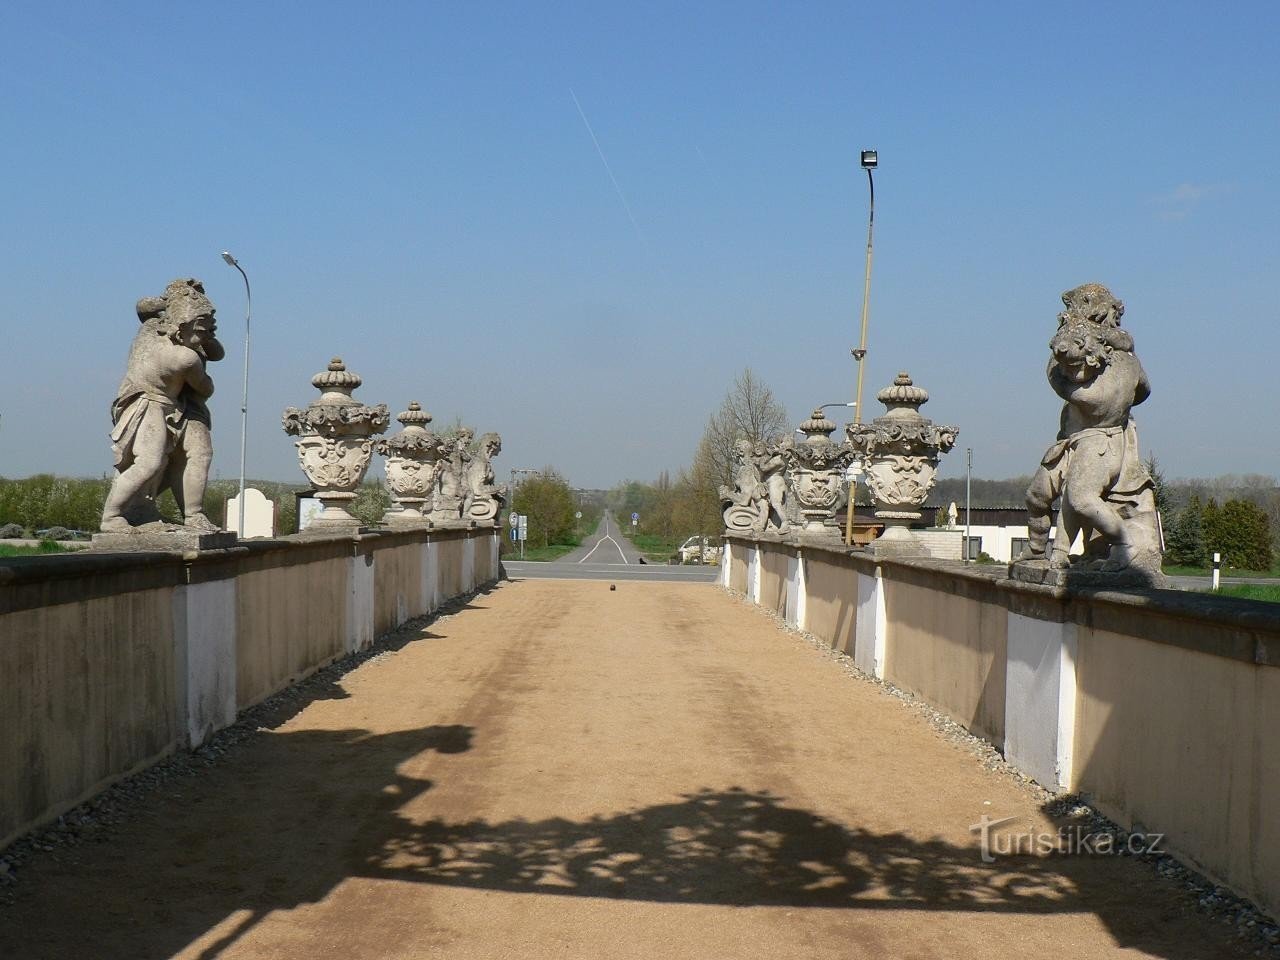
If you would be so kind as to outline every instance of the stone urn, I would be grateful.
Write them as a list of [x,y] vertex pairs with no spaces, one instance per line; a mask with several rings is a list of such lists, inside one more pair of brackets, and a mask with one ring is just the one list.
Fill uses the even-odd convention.
[[375,442],[376,451],[386,458],[386,479],[393,503],[383,518],[389,524],[427,524],[439,467],[442,440],[425,429],[433,418],[414,400],[396,419],[404,426],[398,434]]
[[887,555],[919,555],[926,551],[909,529],[909,524],[922,518],[920,510],[935,482],[940,455],[953,448],[958,432],[957,428],[935,424],[918,410],[929,399],[927,391],[914,385],[909,375],[901,371],[892,385],[880,391],[876,398],[888,408],[885,414],[871,422],[850,424],[846,430],[852,450],[860,457],[877,518],[885,523],[884,533],[867,548],[873,553]]
[[797,442],[788,437],[780,449],[786,462],[785,477],[788,490],[803,521],[802,535],[839,536],[839,528],[830,524],[843,502],[847,500],[845,473],[855,454],[850,444],[833,441],[831,437],[837,425],[825,417],[819,408],[797,428],[804,436],[804,440]]
[[298,438],[295,442],[301,467],[324,508],[313,524],[324,526],[356,526],[360,523],[347,509],[367,471],[373,451],[372,435],[381,434],[390,423],[387,405],[365,406],[351,396],[362,382],[359,376],[347,370],[341,359],[334,357],[326,370],[314,376],[311,382],[322,394],[304,409],[290,407],[284,411],[282,422],[285,433]]

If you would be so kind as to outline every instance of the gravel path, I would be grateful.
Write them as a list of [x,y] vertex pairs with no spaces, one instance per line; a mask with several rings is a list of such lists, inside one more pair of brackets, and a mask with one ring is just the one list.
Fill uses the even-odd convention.
[[0,914],[0,957],[53,958],[511,958],[1048,958],[1155,957],[1183,960],[1252,956],[1260,945],[1210,921],[1183,884],[1130,857],[1014,855],[983,863],[971,825],[983,817],[1013,817],[1009,830],[1052,831],[1070,815],[1042,798],[894,691],[850,675],[845,666],[745,603],[706,585],[529,580],[479,596],[463,611],[400,636],[344,673],[336,668],[250,717],[206,757],[185,758],[149,784],[128,788],[97,829],[66,828],[66,840],[26,848]]

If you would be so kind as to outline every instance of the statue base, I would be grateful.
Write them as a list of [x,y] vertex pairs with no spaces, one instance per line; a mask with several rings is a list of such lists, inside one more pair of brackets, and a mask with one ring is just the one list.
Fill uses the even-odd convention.
[[1010,563],[1008,568],[1010,580],[1056,587],[1099,589],[1166,589],[1170,586],[1166,576],[1162,572],[1133,567],[1117,571],[1108,571],[1082,568],[1078,565],[1065,568],[1051,568],[1046,560],[1029,560]]
[[865,549],[868,555],[879,558],[918,557],[928,555],[928,551],[922,542],[906,526],[911,520],[919,518],[920,514],[908,512],[876,511],[876,517],[885,523],[885,528],[881,536],[867,545]]
[[182,552],[227,549],[237,545],[238,538],[235,533],[223,531],[211,532],[200,532],[178,528],[170,529],[141,527],[131,531],[93,534],[89,549],[94,551],[127,552]]

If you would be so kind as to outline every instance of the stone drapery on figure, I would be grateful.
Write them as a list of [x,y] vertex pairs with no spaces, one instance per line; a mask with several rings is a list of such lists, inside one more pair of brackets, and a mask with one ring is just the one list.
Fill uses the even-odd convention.
[[142,526],[161,525],[156,499],[164,489],[172,489],[186,529],[203,533],[218,529],[203,513],[203,502],[212,455],[211,420],[206,402],[214,390],[206,368],[207,362],[221,360],[226,352],[216,337],[215,310],[200,281],[183,277],[170,283],[162,296],[142,298],[136,306],[140,326],[132,344],[124,377],[111,408],[113,453],[117,472],[104,506],[101,528],[104,533],[125,532]]

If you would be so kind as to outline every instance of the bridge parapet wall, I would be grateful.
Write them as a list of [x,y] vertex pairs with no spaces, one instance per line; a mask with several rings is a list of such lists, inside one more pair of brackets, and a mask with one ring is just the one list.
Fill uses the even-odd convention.
[[489,530],[385,531],[329,538],[308,535],[246,542],[232,549],[185,555],[174,553],[87,553],[0,560],[0,842],[0,846],[176,749],[195,748],[246,709],[341,657],[368,647],[378,636],[498,577],[497,530]]
[[1171,853],[1280,916],[1280,612],[1271,604],[1169,590],[1123,592],[1066,590],[1011,581],[1003,568],[927,559],[876,560],[846,548],[729,536],[725,586],[775,610],[776,590],[751,592],[750,570],[788,570],[786,620],[852,657],[861,670],[912,692],[1002,751],[1008,761],[1051,791],[1081,793],[1123,828],[1162,832]]

